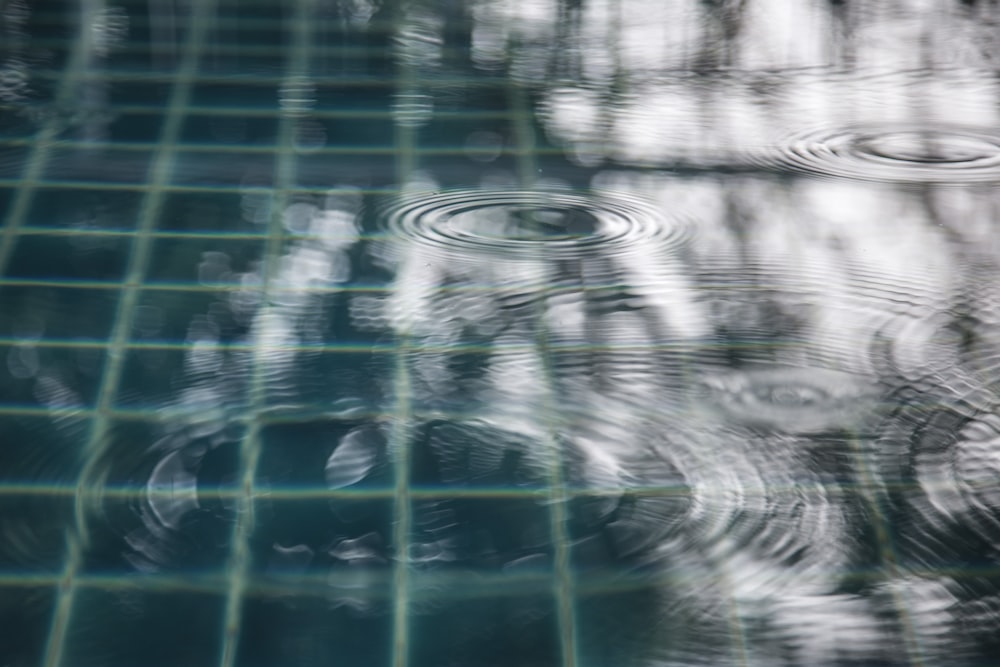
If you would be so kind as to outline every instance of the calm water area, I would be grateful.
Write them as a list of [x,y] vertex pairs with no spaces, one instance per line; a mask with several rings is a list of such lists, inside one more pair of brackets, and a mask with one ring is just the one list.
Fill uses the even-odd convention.
[[1000,661],[1000,3],[984,0],[0,0],[0,667],[989,667]]

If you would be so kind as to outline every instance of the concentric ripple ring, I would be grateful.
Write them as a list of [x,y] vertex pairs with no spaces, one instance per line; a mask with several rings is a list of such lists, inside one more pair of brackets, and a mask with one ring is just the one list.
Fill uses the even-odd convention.
[[449,254],[466,253],[498,255],[532,255],[542,251],[548,256],[573,256],[592,249],[612,253],[652,242],[671,245],[683,243],[685,227],[680,219],[665,215],[652,204],[631,195],[603,193],[585,196],[569,191],[498,191],[464,190],[429,195],[404,197],[383,211],[388,231],[398,238],[419,243],[429,249]]
[[1000,181],[1000,132],[992,129],[952,125],[875,124],[814,131],[796,136],[776,147],[773,157],[764,159],[776,166],[813,174],[876,181],[905,182],[974,183]]

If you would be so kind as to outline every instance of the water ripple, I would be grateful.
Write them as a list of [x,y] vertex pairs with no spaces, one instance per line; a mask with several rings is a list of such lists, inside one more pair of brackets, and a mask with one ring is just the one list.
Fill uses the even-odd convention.
[[995,405],[986,407],[975,405],[983,400],[968,396],[950,406],[932,406],[912,413],[899,427],[901,432],[891,431],[883,442],[883,453],[888,454],[885,467],[888,480],[901,488],[896,497],[911,513],[912,523],[903,527],[904,542],[918,560],[936,564],[939,560],[980,563],[985,559],[994,564],[1000,557],[1000,495],[995,482],[1000,473],[1000,416]]
[[141,428],[129,428],[115,432],[106,456],[99,463],[94,474],[101,488],[89,510],[95,513],[89,559],[90,565],[99,568],[126,568],[148,573],[221,564],[226,555],[226,544],[218,538],[233,519],[233,494],[227,491],[236,477],[236,460],[240,433],[222,430],[211,434],[199,434],[196,428],[183,429],[154,441],[145,447],[136,445],[152,435]]
[[867,124],[836,129],[821,129],[801,134],[774,148],[774,154],[763,158],[772,165],[813,174],[873,181],[951,183],[979,183],[1000,181],[1000,135],[993,129],[941,124],[925,126],[914,124]]
[[712,376],[705,379],[702,386],[709,403],[720,410],[728,418],[752,427],[800,434],[847,430],[859,427],[867,406],[873,397],[872,388],[851,374],[819,368],[757,368],[755,369]]
[[403,238],[417,241],[428,248],[458,258],[458,252],[475,253],[474,259],[485,254],[498,257],[530,253],[543,249],[547,256],[575,256],[591,248],[600,248],[604,254],[653,242],[678,243],[683,237],[684,227],[676,219],[667,220],[656,208],[637,198],[606,194],[583,196],[566,191],[490,191],[470,190],[404,198],[385,211],[389,230]]

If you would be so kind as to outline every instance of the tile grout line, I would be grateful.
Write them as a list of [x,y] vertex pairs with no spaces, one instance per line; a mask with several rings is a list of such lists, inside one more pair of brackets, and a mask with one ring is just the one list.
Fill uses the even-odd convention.
[[[904,593],[893,584],[900,579],[899,559],[893,547],[889,532],[890,522],[885,513],[881,499],[889,489],[879,481],[871,463],[862,438],[854,435],[848,438],[849,445],[857,466],[857,471],[863,481],[855,486],[864,503],[872,515],[879,556],[882,562],[880,570],[887,573],[891,580],[889,587],[892,604],[899,617],[906,658],[912,667],[924,667],[928,664],[910,612],[903,599]],[[923,488],[921,484],[915,483],[914,488]]]
[[[493,487],[450,489],[446,487],[415,487],[409,489],[410,498],[546,498],[548,493],[544,488],[523,488]],[[395,496],[395,487],[358,490],[330,489],[324,486],[312,487],[268,487],[266,492],[271,499],[344,499],[355,498],[392,500]],[[690,494],[685,486],[665,486],[633,487],[629,486],[598,489],[565,489],[565,498],[579,498],[618,497],[625,494],[631,497],[684,497]],[[52,484],[0,484],[0,497],[73,497],[76,491],[75,486]],[[123,485],[105,487],[103,497],[128,499],[136,494],[138,488]],[[791,485],[786,487],[770,487],[769,491],[760,493],[761,498],[786,495],[790,498],[801,498],[801,487]],[[244,492],[242,487],[222,487],[216,493],[220,499],[240,499]],[[872,489],[862,486],[848,487],[837,483],[838,495],[855,495],[867,492],[872,494]],[[163,491],[146,490],[147,497],[168,499],[176,496],[176,491],[168,489]],[[888,488],[897,491],[916,491],[935,488],[912,483]],[[707,490],[704,495],[709,498],[727,498],[730,494],[729,488],[721,487],[714,492]],[[373,419],[389,420],[391,415],[375,415]],[[981,489],[994,488],[989,483],[983,483]],[[454,415],[455,420],[467,419],[465,415]],[[351,417],[348,423],[357,423],[357,417]],[[941,489],[951,488],[942,482]],[[757,497],[756,493],[746,497]]]
[[[393,594],[391,667],[409,667],[409,623],[410,567],[409,558],[412,523],[412,502],[409,482],[410,468],[410,452],[413,414],[410,376],[408,367],[410,352],[410,331],[399,331],[394,363],[392,384],[395,399],[389,439],[389,449],[395,477],[392,540],[395,557],[392,588]],[[416,168],[418,155],[416,131],[397,114],[394,126],[394,138],[397,187],[400,193],[404,192]],[[396,91],[397,103],[411,99],[417,85],[417,78],[413,66],[396,50],[394,54],[397,62]],[[402,2],[396,2],[392,19],[392,30],[397,37],[404,32]]]
[[[205,142],[176,142],[177,150],[184,153],[216,155],[220,153],[232,154],[267,155],[284,149],[280,141],[262,142],[246,145]],[[65,139],[57,141],[60,146],[68,148],[105,149],[133,154],[154,151],[159,141],[77,140]],[[310,155],[327,156],[345,155],[358,156],[396,156],[396,145],[372,144],[328,144],[310,150]],[[490,149],[473,148],[452,144],[444,144],[414,149],[413,154],[431,156],[445,156],[492,155]],[[127,182],[108,184],[98,182],[98,187],[123,189],[130,186],[134,189],[142,189],[144,184]],[[38,142],[27,139],[14,140],[0,140],[0,146],[17,146],[34,145]],[[35,185],[50,187],[71,182],[58,178],[53,180],[34,179]],[[239,109],[234,108],[231,112],[211,114],[223,118],[230,116],[240,118]],[[202,111],[197,107],[187,106],[187,115],[202,115]],[[537,153],[557,155],[557,149],[538,149]],[[276,111],[271,119],[280,119],[286,112]],[[371,120],[371,115],[364,115],[350,120]],[[2,180],[18,182],[18,179],[7,178]],[[241,192],[242,186],[231,186]],[[336,117],[325,120],[344,120]],[[199,187],[182,185],[177,187]],[[477,116],[471,120],[480,120]]]
[[[243,106],[233,103],[209,106],[196,102],[186,107],[186,114],[196,116],[235,116],[239,118],[252,118],[279,121],[284,111],[278,107],[273,108],[261,105]],[[349,120],[393,119],[394,111],[375,107],[357,107],[348,109],[314,109],[311,113],[312,118],[327,120]],[[473,120],[506,118],[508,112],[483,109],[461,111],[452,109],[448,110],[443,109],[435,112],[436,117]],[[163,106],[150,103],[134,103],[109,101],[107,108],[118,113],[147,116],[159,115]],[[24,137],[0,135],[0,145],[33,145],[33,140]],[[216,142],[180,142],[180,146],[212,146],[230,148],[239,148],[239,144],[216,140]],[[17,110],[15,106],[0,103],[0,113]],[[139,146],[149,143],[142,141],[123,142],[125,146]],[[117,142],[103,140],[95,144],[112,146]],[[455,144],[456,150],[467,150],[469,148]],[[211,81],[211,77],[198,77],[199,81]]]
[[[97,575],[86,575],[79,578],[79,587],[91,591],[109,592],[127,590],[135,591],[137,586],[151,592],[185,592],[214,595],[225,592],[227,584],[225,577],[177,573],[167,576],[150,577],[141,574],[131,577],[112,577]],[[540,571],[515,577],[508,573],[495,573],[484,578],[483,573],[459,575],[453,572],[440,572],[433,576],[428,573],[429,580],[450,587],[448,591],[439,590],[442,599],[481,600],[481,588],[477,589],[476,584],[490,586],[495,592],[490,595],[520,597],[526,593],[535,594],[551,581],[551,576]],[[299,573],[255,581],[250,588],[250,596],[271,597],[294,594],[322,599],[328,597],[328,586],[357,583],[353,573],[342,571],[334,576],[329,573],[306,575]],[[652,582],[648,576],[636,576],[629,578],[608,575],[603,577],[591,577],[580,587],[590,591],[626,591],[645,588]],[[26,577],[20,576],[16,579],[0,574],[0,590],[31,587],[52,586],[58,584],[59,576],[42,573]],[[688,583],[695,580],[711,585],[711,577],[691,577],[699,573],[679,572],[653,581],[669,584],[683,575]]]
[[[272,86],[282,83],[281,76],[266,72],[250,73],[246,71],[236,70],[228,72],[208,72],[198,80],[211,83],[238,84],[250,84],[256,86]],[[166,83],[174,79],[173,74],[166,70],[141,71],[109,68],[95,71],[94,75],[114,82],[133,82],[137,81]],[[388,84],[398,85],[400,80],[372,75],[347,76],[334,74],[314,77],[316,83],[326,86],[357,87],[384,87]],[[458,84],[483,87],[497,83],[500,79],[488,76],[440,78],[427,81],[431,86],[450,87]],[[40,78],[51,79],[59,78],[56,71],[41,70],[37,73]],[[366,56],[376,53],[378,49],[370,49],[361,53]],[[691,74],[685,70],[674,70],[680,76]],[[280,53],[286,52],[281,48]]]
[[[14,277],[0,280],[0,286],[67,288],[79,287],[94,289],[122,289],[127,283],[111,280],[81,280]],[[195,292],[215,292],[226,289],[237,290],[245,287],[241,282],[201,282],[161,281],[145,282],[143,289]],[[142,236],[160,239],[175,239],[204,238],[216,240],[256,241],[267,240],[267,234],[260,234],[243,236],[228,234],[183,235],[166,232],[151,232]],[[335,287],[322,286],[299,288],[276,287],[280,291],[293,290],[297,292],[303,290],[319,294],[348,291],[392,291],[390,286],[377,284],[348,284]],[[622,283],[592,283],[582,286],[528,284],[534,288],[548,287],[549,291],[556,293],[566,291],[620,289],[628,286]],[[491,291],[503,286],[497,283],[475,283],[450,286],[442,286],[440,290],[453,292],[485,290]],[[139,237],[136,232],[96,234],[77,234],[69,230],[63,232],[45,232],[38,235],[53,236],[119,236],[124,238]],[[359,241],[388,241],[388,235],[359,235]],[[774,288],[771,284],[762,284],[742,291],[750,293],[767,291]],[[695,293],[708,292],[716,286],[703,285],[691,291]],[[302,235],[287,235],[287,238],[298,240],[310,238]],[[794,338],[783,344],[802,342]],[[764,347],[765,343],[755,343],[759,347]],[[772,347],[777,343],[766,343]]]
[[[155,591],[186,591],[224,594],[228,584],[226,577],[219,575],[198,575],[178,573],[152,578],[140,573],[132,576],[111,576],[96,574],[81,575],[77,579],[77,587],[97,591],[134,590],[139,585]],[[334,578],[329,573],[309,575],[295,574],[255,581],[250,588],[252,595],[270,595],[295,591],[320,598],[328,597],[325,587],[332,579],[352,582],[352,573],[342,571]],[[605,584],[600,585],[601,590],[613,590],[618,586],[628,590],[647,587],[654,582],[670,583],[682,579],[689,584],[695,580],[708,587],[717,582],[712,576],[705,576],[704,570],[692,571],[679,571],[651,580],[646,574],[636,574],[632,580],[609,575]],[[500,573],[484,578],[481,573],[458,578],[454,573],[441,573],[437,576],[443,581],[459,579],[479,583],[485,583],[506,589],[509,584],[524,581],[531,581],[533,592],[537,592],[538,584],[551,583],[551,577],[541,572],[535,572],[514,580],[509,573]],[[26,576],[20,573],[15,575],[0,572],[0,590],[20,588],[56,587],[61,579],[59,574],[41,572]],[[974,576],[955,568],[944,570],[930,567],[913,571],[913,575],[922,577],[963,572],[968,576]],[[867,584],[874,583],[882,575],[869,572],[853,577],[851,581]],[[600,578],[590,578],[580,587],[593,589]],[[983,574],[996,577],[996,567]],[[472,589],[463,593],[470,597],[477,595]],[[835,570],[829,574],[843,574],[842,570]]]
[[168,181],[173,163],[173,143],[179,135],[181,112],[186,105],[197,66],[199,49],[204,36],[203,26],[214,5],[214,0],[202,0],[193,11],[183,59],[179,66],[159,144],[160,148],[151,165],[150,186],[139,213],[137,235],[129,259],[123,293],[120,297],[111,336],[111,347],[108,351],[97,399],[97,413],[91,425],[91,431],[82,453],[84,463],[79,478],[75,503],[77,534],[70,536],[66,565],[60,586],[43,662],[44,667],[61,667],[76,593],[75,580],[82,565],[84,548],[88,541],[86,521],[86,505],[93,488],[94,465],[108,438],[109,417],[124,364],[123,348],[130,335],[134,308],[150,253],[151,238],[142,236],[142,230],[151,230],[163,199],[162,185]]
[[[668,343],[606,343],[592,344],[568,343],[553,346],[562,351],[606,351],[610,352],[684,350],[684,344]],[[105,341],[93,339],[76,340],[72,339],[53,339],[41,340],[32,338],[4,337],[0,339],[0,346],[13,346],[26,345],[54,349],[102,349],[111,347]],[[530,349],[532,345],[521,343],[511,343],[494,346],[478,344],[450,345],[439,343],[411,345],[411,349],[442,352],[452,351],[457,354],[472,352],[488,352],[495,349],[516,350]],[[353,343],[313,344],[309,343],[289,345],[288,349],[295,351],[340,352],[359,352],[378,351],[380,347],[361,342]],[[124,344],[121,349],[150,350],[188,350],[193,347],[190,343],[163,339],[159,340],[133,341]],[[720,349],[732,350],[745,348],[765,350],[780,349],[785,346],[752,342],[741,345],[719,345]],[[202,349],[218,349],[252,351],[254,346],[241,343],[219,343]],[[382,344],[381,350],[390,350],[395,348]],[[442,289],[442,293],[453,293],[459,291]],[[306,291],[302,293],[323,295],[327,292],[314,293]],[[352,293],[343,289],[341,293]]]
[[[189,409],[169,411],[142,405],[134,407],[120,407],[102,411],[96,408],[85,408],[70,404],[63,406],[0,404],[0,416],[35,417],[50,417],[58,415],[96,418],[100,414],[110,419],[156,423],[191,415],[196,411]],[[248,423],[254,418],[266,424],[280,424],[306,417],[310,418],[349,419],[345,414],[322,410],[293,411],[260,417],[233,417],[235,422]],[[450,412],[438,410],[426,410],[421,413],[428,419],[441,418],[469,418],[475,416],[474,412]],[[318,350],[331,354],[368,354],[373,350],[360,346],[356,348]],[[954,404],[927,404],[913,405],[913,409],[954,409]],[[362,413],[374,419],[390,418],[392,413],[376,412],[351,413],[352,420]],[[531,351],[536,347],[526,345],[491,349],[501,349],[506,353]],[[442,352],[444,349],[415,347],[410,344],[408,352]],[[877,488],[918,488],[913,485],[903,484],[883,484]],[[615,348],[595,348],[585,351],[610,353],[622,351]],[[96,349],[105,345],[95,346],[59,346],[71,349]],[[152,346],[147,348],[140,347],[131,349],[184,349],[161,346]],[[315,349],[290,347],[289,351],[308,352]],[[556,348],[563,352],[581,352],[579,348]],[[383,348],[380,353],[393,354],[396,348]],[[639,412],[640,416],[654,417],[656,413]],[[11,485],[0,483],[0,491]],[[853,488],[870,488],[860,483]],[[845,488],[843,484],[837,484],[836,488]],[[245,348],[219,348],[241,350]],[[649,352],[659,351],[650,347]],[[886,405],[887,410],[896,406]],[[490,351],[489,347],[481,351]]]
[[77,90],[77,85],[83,77],[83,71],[88,64],[90,43],[86,40],[78,37],[72,41],[73,49],[69,57],[64,71],[60,76],[51,111],[51,117],[34,138],[25,139],[26,143],[32,146],[31,153],[24,167],[14,199],[4,219],[2,232],[0,232],[0,277],[4,276],[19,231],[24,224],[35,192],[41,182],[43,172],[54,144],[58,143],[58,136],[63,128],[58,111],[72,100]]
[[[251,569],[250,541],[255,527],[255,481],[262,449],[261,429],[265,423],[258,416],[266,408],[265,361],[270,350],[268,327],[279,312],[271,310],[270,295],[284,235],[284,211],[291,191],[295,189],[296,155],[295,134],[301,109],[297,106],[286,108],[279,122],[279,136],[275,170],[275,193],[261,272],[261,304],[255,319],[251,379],[248,398],[250,419],[240,447],[241,492],[233,532],[230,557],[226,567],[227,588],[223,622],[223,638],[220,654],[220,667],[236,666],[242,629],[243,603]],[[292,42],[280,93],[286,88],[293,89],[308,77],[312,33],[311,12],[315,0],[295,0],[293,17],[283,26],[291,32]]]
[[[790,75],[811,76],[808,68],[777,68],[761,70],[750,69],[736,70],[723,68],[709,71],[705,74],[696,74],[689,68],[679,67],[665,69],[662,74],[672,80],[688,81],[714,75],[717,80],[727,83],[736,80],[756,81],[760,78],[784,72]],[[230,72],[208,73],[198,78],[201,82],[234,85],[271,86],[282,83],[282,77],[265,72],[252,73],[236,69]],[[93,75],[114,83],[141,82],[167,83],[173,79],[173,73],[166,70],[138,71],[123,69],[107,68],[103,70],[95,70]],[[315,76],[314,80],[317,85],[365,88],[399,85],[400,80],[372,75],[347,76],[334,74]],[[431,87],[446,89],[459,85],[479,88],[504,84],[502,77],[486,74],[475,76],[441,76],[427,79],[426,84]],[[884,79],[897,84],[901,81],[921,81],[917,75],[923,70],[902,68],[889,72],[872,69],[857,78],[849,78],[845,81],[876,82]],[[40,78],[50,80],[59,78],[58,70],[39,70],[36,75]],[[935,69],[934,76],[967,73],[957,68]],[[361,50],[360,55],[371,55],[374,50]],[[911,78],[892,80],[892,75]],[[276,54],[284,53],[284,49],[279,49]]]
[[392,667],[407,667],[409,660],[409,544],[412,520],[412,507],[411,490],[409,486],[411,422],[413,418],[411,390],[408,364],[408,333],[402,332],[394,370],[393,385],[395,391],[396,407],[393,412],[389,442],[389,447],[394,469],[395,485],[392,496],[395,504],[394,508],[393,543],[396,557],[393,573],[393,610]]
[[[545,323],[547,287],[542,286],[535,313],[536,322],[535,341],[543,370],[544,395],[541,422],[544,427],[547,448],[551,456],[549,467],[549,514],[551,538],[553,542],[555,581],[553,588],[556,604],[556,617],[562,667],[578,667],[576,615],[573,602],[574,586],[567,509],[569,496],[563,477],[562,458],[555,420],[556,383],[552,352]],[[518,152],[517,169],[521,188],[532,189],[539,171],[535,157],[536,142],[531,124],[531,110],[523,88],[515,81],[508,81],[508,102],[512,109],[515,120],[514,130]],[[543,265],[546,261],[543,244],[538,259]]]

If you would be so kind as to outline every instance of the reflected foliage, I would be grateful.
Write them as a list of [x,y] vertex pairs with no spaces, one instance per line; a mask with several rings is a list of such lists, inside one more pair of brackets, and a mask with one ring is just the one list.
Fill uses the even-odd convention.
[[46,3],[0,2],[0,318],[0,616],[19,636],[0,664],[90,665],[332,663],[429,666],[988,665],[1000,650],[1000,253],[996,183],[1000,183],[997,3],[905,0],[554,0],[210,2]]

